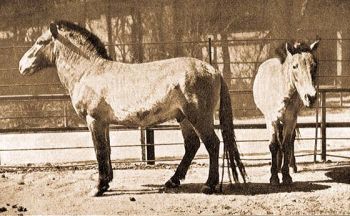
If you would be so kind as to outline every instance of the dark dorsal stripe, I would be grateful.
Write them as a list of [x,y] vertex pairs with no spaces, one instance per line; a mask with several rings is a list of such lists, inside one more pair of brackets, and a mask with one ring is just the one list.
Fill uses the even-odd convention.
[[275,52],[279,59],[280,59],[281,63],[285,63],[284,62],[287,56],[286,47],[286,43],[288,43],[289,50],[292,55],[297,54],[299,54],[303,52],[312,52],[309,45],[304,42],[301,42],[293,40],[291,41],[285,42],[283,43],[275,49]]
[[61,29],[62,28],[69,31],[73,31],[78,33],[85,39],[84,42],[89,44],[82,44],[80,45],[85,45],[92,51],[99,56],[105,59],[111,60],[104,45],[100,39],[94,34],[86,29],[74,23],[68,21],[62,20],[61,20],[53,22],[59,27],[57,28]]

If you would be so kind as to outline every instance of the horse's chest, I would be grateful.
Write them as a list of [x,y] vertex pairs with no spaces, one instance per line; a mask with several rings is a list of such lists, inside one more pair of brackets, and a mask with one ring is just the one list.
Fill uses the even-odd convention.
[[105,121],[109,121],[109,119],[113,118],[113,114],[111,106],[108,103],[100,92],[95,89],[91,88],[87,86],[82,86],[84,87],[75,88],[71,96],[73,106],[78,114],[79,115],[84,118],[85,118],[87,114],[97,119],[101,119]]

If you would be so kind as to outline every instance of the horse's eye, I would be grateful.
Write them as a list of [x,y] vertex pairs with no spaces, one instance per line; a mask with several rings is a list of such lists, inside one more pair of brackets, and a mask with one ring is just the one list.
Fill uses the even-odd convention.
[[294,65],[293,64],[293,69],[297,69],[298,68],[298,64]]
[[44,41],[42,40],[38,40],[37,43],[39,45],[43,45],[44,43]]
[[49,42],[49,40],[38,40],[36,43],[39,45],[47,45]]

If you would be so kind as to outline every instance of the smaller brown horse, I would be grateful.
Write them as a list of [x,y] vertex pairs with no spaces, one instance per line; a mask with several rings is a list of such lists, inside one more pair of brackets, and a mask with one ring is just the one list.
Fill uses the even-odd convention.
[[131,126],[148,126],[164,122],[171,119],[176,119],[180,124],[185,144],[185,154],[175,173],[166,183],[166,187],[176,187],[180,185],[180,180],[185,178],[188,169],[200,145],[201,138],[209,154],[210,161],[208,179],[202,189],[203,193],[213,193],[219,181],[218,161],[220,141],[214,131],[214,123],[213,116],[216,105],[220,104],[219,114],[224,144],[229,153],[230,163],[235,180],[239,180],[236,165],[244,180],[246,174],[236,145],[233,127],[230,95],[227,87],[219,71],[207,63],[193,58],[177,58],[141,64],[126,64],[109,60],[104,46],[96,36],[84,28],[67,21],[59,21],[51,24],[49,30],[39,37],[36,42],[24,55],[19,63],[20,74],[31,74],[49,66],[56,66],[58,75],[62,84],[66,87],[70,94],[73,106],[80,117],[86,120],[88,127],[91,132],[98,163],[99,181],[94,195],[99,196],[109,189],[109,183],[113,177],[110,155],[109,124],[117,124]]
[[317,69],[317,61],[314,54],[320,41],[316,41],[309,46],[304,43],[295,43],[291,46],[288,42],[284,49],[283,59],[273,58],[267,60],[260,65],[254,82],[253,89],[254,100],[257,106],[264,115],[268,131],[269,131],[270,149],[272,157],[271,174],[270,183],[274,185],[279,184],[278,171],[280,167],[277,156],[278,152],[282,152],[283,156],[282,179],[284,184],[292,184],[292,179],[289,173],[289,162],[292,155],[295,164],[294,153],[295,130],[297,119],[297,115],[303,104],[308,107],[312,105],[316,98],[316,91],[314,85],[314,81]]

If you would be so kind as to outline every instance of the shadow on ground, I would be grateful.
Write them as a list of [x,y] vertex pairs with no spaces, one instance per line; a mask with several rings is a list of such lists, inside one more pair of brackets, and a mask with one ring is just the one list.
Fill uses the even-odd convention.
[[331,169],[327,172],[324,174],[328,177],[331,178],[334,182],[350,184],[350,166],[345,166],[347,167],[339,167]]
[[[278,186],[272,186],[267,183],[257,183],[235,184],[223,184],[223,193],[216,193],[223,195],[250,195],[267,194],[287,192],[310,192],[330,188],[330,186],[319,184],[307,182],[296,182],[289,186],[282,185]],[[124,194],[137,195],[144,194],[167,193],[194,193],[202,193],[201,190],[202,184],[196,183],[190,183],[188,184],[184,184],[177,188],[169,189],[165,189],[163,185],[142,185],[148,189],[124,190],[110,190],[103,196],[111,196]]]
[[145,189],[137,189],[129,190],[125,189],[123,190],[119,190],[111,189],[104,193],[103,196],[107,197],[109,196],[126,195],[139,195],[154,194],[161,193],[161,189],[154,187],[153,188]]

